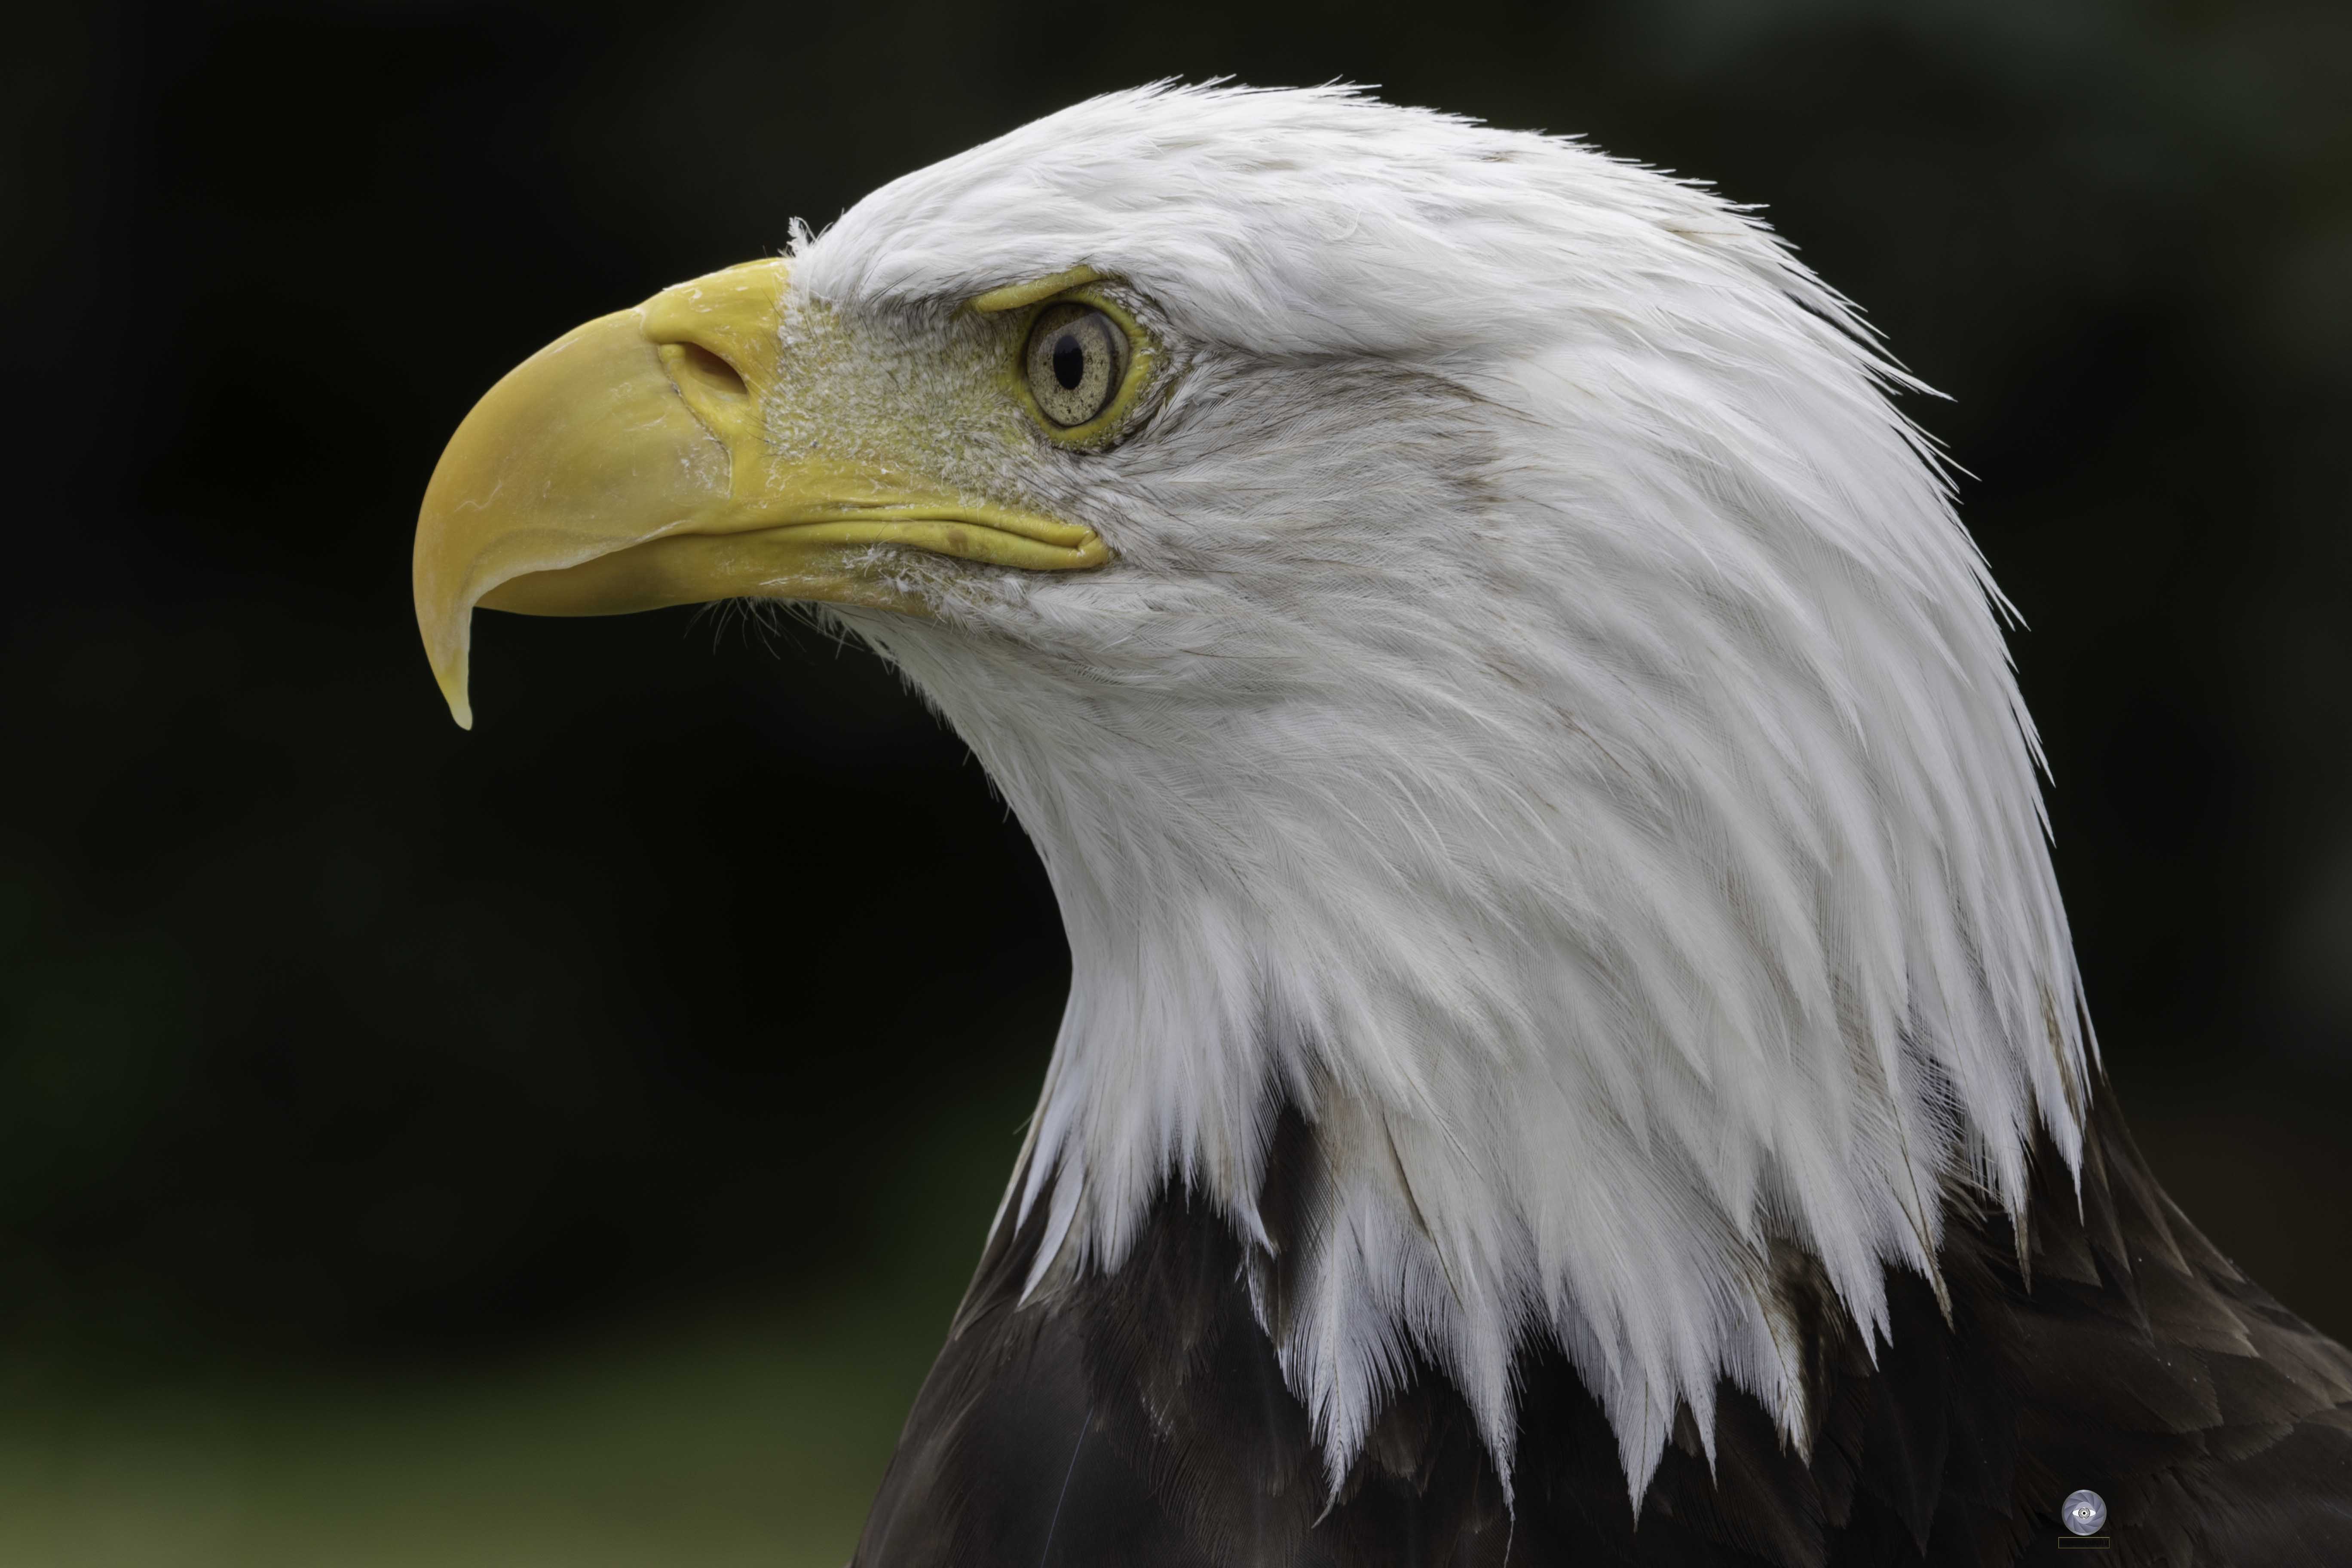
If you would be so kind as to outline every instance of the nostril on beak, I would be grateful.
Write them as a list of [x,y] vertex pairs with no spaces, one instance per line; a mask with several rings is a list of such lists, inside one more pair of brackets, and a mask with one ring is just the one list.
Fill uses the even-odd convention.
[[691,378],[698,389],[731,400],[748,395],[745,379],[727,359],[701,344],[689,342],[674,345],[665,345],[670,350],[663,357],[671,361],[672,373],[682,380]]
[[743,374],[732,364],[698,343],[682,343],[685,352],[685,368],[688,374],[721,397],[743,397]]

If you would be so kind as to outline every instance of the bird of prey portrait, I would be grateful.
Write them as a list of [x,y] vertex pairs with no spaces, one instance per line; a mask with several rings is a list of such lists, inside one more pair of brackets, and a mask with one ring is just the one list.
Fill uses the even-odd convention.
[[2004,643],[2005,604],[1956,512],[1948,470],[1891,398],[1912,386],[1844,300],[1743,207],[1581,143],[1382,103],[1364,92],[1156,86],[1086,101],[878,189],[820,233],[777,217],[783,252],[679,284],[565,335],[499,382],[456,432],[429,485],[415,547],[415,602],[432,668],[465,725],[473,610],[583,616],[741,599],[797,603],[894,666],[969,745],[1037,847],[1066,925],[1072,987],[1033,1121],[964,1301],[908,1420],[854,1559],[857,1568],[2012,1564],[2086,1546],[2116,1563],[2321,1568],[2352,1563],[2352,1361],[2218,1253],[2152,1179],[2108,1091],[2051,860],[2037,744]]

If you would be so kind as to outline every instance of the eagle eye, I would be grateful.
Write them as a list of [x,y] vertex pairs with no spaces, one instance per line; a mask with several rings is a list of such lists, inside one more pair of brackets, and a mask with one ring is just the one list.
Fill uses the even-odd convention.
[[1061,431],[1082,426],[1102,416],[1115,403],[1126,381],[1130,348],[1128,333],[1103,310],[1089,304],[1066,300],[1045,309],[1032,324],[1023,357],[1026,387],[1040,415]]

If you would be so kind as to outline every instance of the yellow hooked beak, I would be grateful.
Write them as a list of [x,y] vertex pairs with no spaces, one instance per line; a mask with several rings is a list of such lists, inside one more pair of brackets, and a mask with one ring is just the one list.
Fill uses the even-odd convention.
[[466,417],[436,465],[421,510],[412,567],[415,609],[429,661],[457,723],[469,729],[468,653],[474,607],[555,616],[602,615],[751,596],[921,610],[891,585],[881,543],[1031,570],[1076,570],[1107,563],[1109,552],[1091,529],[913,487],[884,463],[774,453],[764,437],[776,405],[793,393],[780,372],[784,260],[743,264],[666,290],[640,306],[597,319],[548,345],[499,382]]

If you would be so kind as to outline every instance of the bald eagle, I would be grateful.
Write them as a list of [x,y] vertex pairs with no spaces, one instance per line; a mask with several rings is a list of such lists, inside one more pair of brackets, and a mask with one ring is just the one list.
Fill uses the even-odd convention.
[[1089,100],[887,185],[782,254],[681,284],[566,335],[501,380],[462,424],[431,479],[415,546],[415,602],[433,670],[464,725],[472,609],[572,616],[747,597],[809,604],[899,669],[971,746],[1037,846],[1066,922],[1073,984],[1040,1101],[972,1284],[908,1423],[856,1556],[862,1566],[2010,1563],[2084,1543],[2136,1564],[2352,1563],[2352,1361],[2221,1257],[2151,1179],[2105,1089],[2049,853],[2036,740],[2008,662],[1999,598],[1930,444],[1889,401],[1909,385],[1840,297],[1741,207],[1582,144],[1383,104],[1358,91],[1157,87]]

